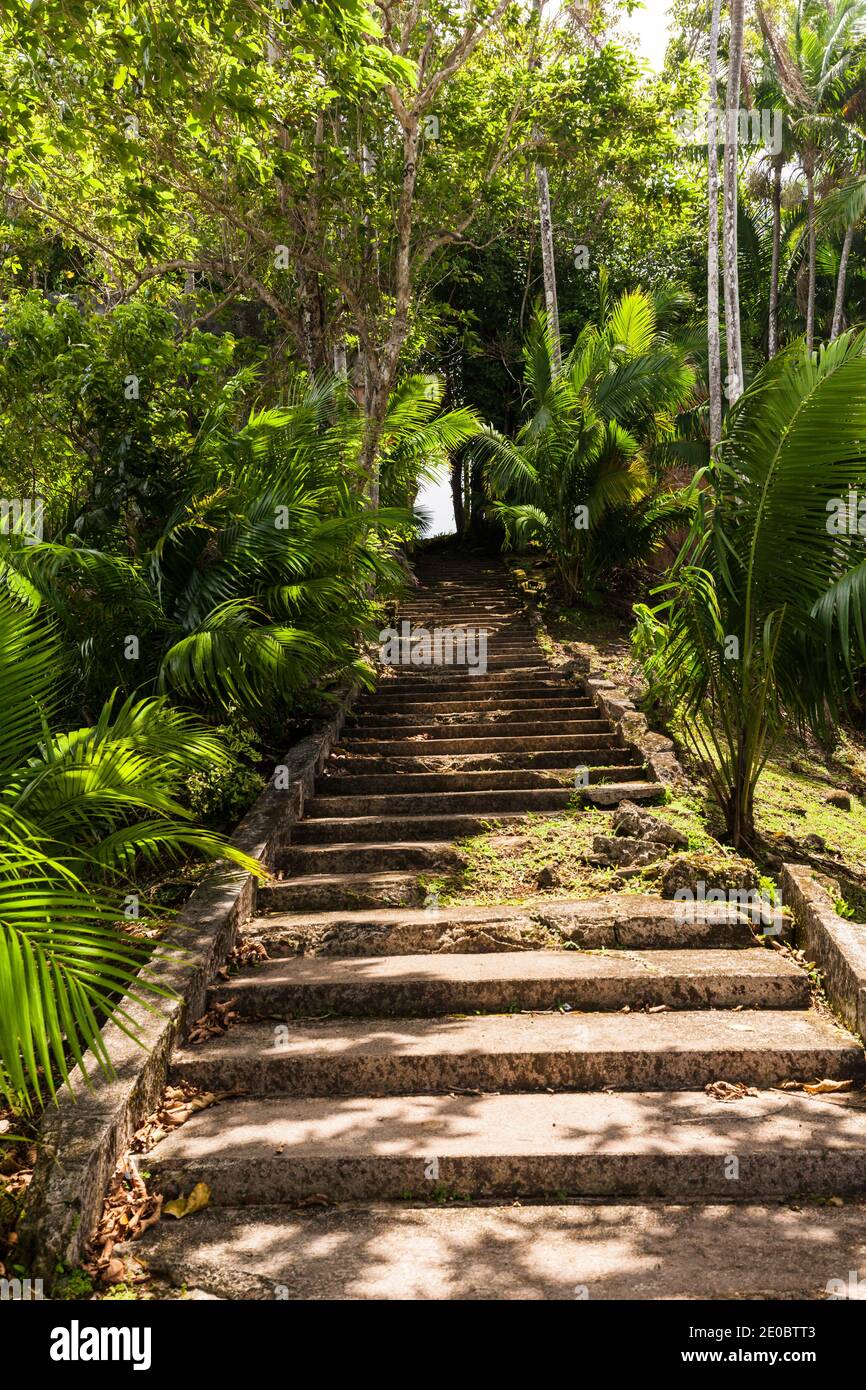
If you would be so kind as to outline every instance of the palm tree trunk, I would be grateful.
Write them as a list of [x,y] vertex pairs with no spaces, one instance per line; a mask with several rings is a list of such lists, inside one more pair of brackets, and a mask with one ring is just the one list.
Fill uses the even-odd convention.
[[462,538],[466,527],[464,501],[463,472],[462,450],[457,450],[451,461],[450,481],[456,532],[458,538]]
[[834,312],[830,336],[831,341],[835,340],[841,331],[844,315],[845,286],[848,262],[854,235],[854,224],[850,223],[846,229],[840,256],[840,261],[837,279]]
[[[553,224],[550,197],[548,171],[541,161],[537,160],[535,166],[539,215],[544,290],[547,318],[554,345],[553,357],[555,370],[560,372],[562,364],[559,331],[558,303],[554,251]],[[533,0],[540,26],[544,0]],[[533,130],[533,140],[537,141],[541,136],[536,126]]]
[[781,235],[781,205],[782,173],[784,158],[780,155],[773,161],[774,167],[772,202],[772,252],[769,304],[768,355],[771,359],[778,352],[779,344],[778,313]]
[[810,150],[804,158],[807,188],[808,278],[806,326],[806,346],[810,353],[814,348],[816,274],[816,230],[814,172],[814,156]]
[[544,289],[546,313],[552,336],[554,366],[557,371],[561,370],[562,362],[559,335],[559,323],[552,218],[550,199],[548,174],[547,170],[540,162],[536,166]]
[[740,90],[740,74],[743,50],[744,0],[730,0],[730,30],[723,182],[723,201],[724,213],[723,236],[726,344],[727,342],[728,398],[733,405],[743,391],[743,377],[737,253],[737,221],[738,121]]
[[708,371],[710,445],[713,449],[720,442],[722,422],[721,367],[719,310],[719,217],[718,198],[719,192],[717,90],[718,45],[721,0],[713,0],[711,24],[710,49],[708,134],[708,247],[707,270]]

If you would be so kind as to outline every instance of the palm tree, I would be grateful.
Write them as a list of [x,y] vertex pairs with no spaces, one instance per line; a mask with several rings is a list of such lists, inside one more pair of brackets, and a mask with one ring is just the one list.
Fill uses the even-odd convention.
[[856,690],[857,668],[866,660],[866,539],[855,516],[853,527],[830,524],[842,512],[849,518],[849,492],[864,488],[866,476],[866,337],[848,333],[814,355],[801,343],[781,352],[764,367],[728,417],[719,456],[708,467],[693,527],[667,581],[655,592],[664,596],[655,608],[640,607],[636,640],[656,689],[684,711],[685,729],[725,817],[729,837],[737,848],[755,844],[754,803],[756,786],[776,740],[789,726],[823,732]]
[[[765,157],[771,172],[770,202],[772,213],[772,240],[767,327],[767,354],[771,359],[780,348],[779,323],[779,300],[782,246],[782,211],[784,170],[795,154],[789,121],[780,120],[781,149]],[[782,61],[774,30],[763,5],[758,0],[756,11],[764,42],[762,73],[755,91],[755,102],[757,109],[781,112],[785,104],[785,95],[777,74],[777,63]]]
[[[682,496],[661,491],[650,467],[676,436],[676,413],[693,400],[695,374],[680,351],[659,331],[653,298],[642,290],[623,295],[609,312],[602,308],[600,322],[586,325],[558,374],[552,332],[544,313],[536,311],[524,348],[525,380],[530,414],[513,442],[488,428],[482,442],[492,511],[505,525],[507,543],[534,542],[552,556],[565,594],[573,602],[609,568],[648,555],[689,510]],[[606,298],[606,281],[602,278],[602,300]]]
[[866,0],[798,0],[787,19],[787,33],[779,34],[765,11],[759,11],[763,32],[773,57],[777,80],[791,110],[793,133],[806,183],[807,212],[806,225],[807,291],[806,306],[806,343],[810,351],[815,342],[817,252],[816,175],[821,161],[831,154],[835,143],[846,135],[842,109],[851,70],[861,59]]
[[[120,999],[151,1007],[161,990],[140,970],[154,954],[153,942],[140,932],[149,917],[144,890],[136,888],[137,867],[197,852],[210,858],[227,857],[258,873],[259,867],[217,835],[199,828],[177,798],[191,772],[231,766],[232,760],[216,736],[158,699],[106,703],[93,727],[59,729],[57,721],[62,702],[63,650],[58,633],[6,596],[0,598],[0,1097],[25,1108],[69,1081],[70,1071],[89,1047],[107,1075],[112,1071],[99,1030],[109,1016],[134,1035],[134,1027]],[[118,924],[138,915],[138,936]]]
[[[561,369],[561,361],[557,356],[559,349],[559,318],[552,214],[548,170],[541,158],[537,158],[535,164],[540,236],[545,303],[547,316],[552,328],[552,339],[556,370]],[[541,29],[544,0],[532,0],[538,31]],[[540,144],[541,136],[538,127],[533,127],[533,141]],[[531,67],[535,68],[536,60],[531,59]]]
[[372,674],[357,649],[378,630],[381,601],[400,590],[405,578],[394,554],[396,541],[414,533],[409,504],[420,472],[437,465],[480,427],[470,411],[441,412],[442,388],[434,379],[415,377],[403,382],[392,395],[381,438],[381,476],[384,493],[405,505],[372,512],[366,509],[357,462],[364,420],[339,377],[297,387],[278,408],[253,413],[242,430],[229,429],[223,419],[209,422],[214,438],[185,480],[183,500],[173,511],[154,547],[136,562],[80,544],[75,538],[29,546],[12,537],[3,542],[0,561],[7,586],[34,607],[50,607],[65,628],[84,676],[83,699],[100,702],[111,688],[148,693],[167,692],[216,716],[235,706],[256,718],[314,686]]
[[855,147],[853,155],[844,161],[840,184],[822,202],[817,214],[819,226],[835,231],[842,230],[842,239],[839,256],[830,338],[831,342],[838,336],[843,327],[848,266],[855,235],[866,211],[866,177],[853,173],[853,167],[858,163],[862,169],[863,150]]
[[729,403],[735,402],[743,388],[743,373],[738,275],[737,230],[737,201],[739,102],[743,49],[745,0],[730,0],[730,26],[726,102],[726,119],[723,174],[723,254],[728,395]]
[[711,448],[715,448],[721,438],[722,416],[721,360],[719,317],[719,247],[718,243],[719,221],[718,194],[719,190],[717,101],[718,97],[717,67],[721,0],[712,0],[709,63],[708,160],[708,251],[707,274],[709,433]]

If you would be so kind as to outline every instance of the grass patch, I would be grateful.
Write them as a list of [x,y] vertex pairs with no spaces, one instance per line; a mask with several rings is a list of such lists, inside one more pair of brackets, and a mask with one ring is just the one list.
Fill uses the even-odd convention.
[[[579,899],[617,892],[658,892],[661,875],[674,850],[662,856],[658,863],[628,878],[618,869],[588,863],[594,836],[614,834],[611,813],[590,807],[547,816],[529,814],[518,831],[491,826],[489,830],[460,842],[459,849],[465,861],[462,869],[453,874],[424,878],[426,893],[437,895],[440,907],[525,904],[559,898]],[[689,850],[711,852],[721,849],[707,829],[705,816],[698,798],[682,796],[661,808],[645,808],[653,817],[676,827],[688,836]]]

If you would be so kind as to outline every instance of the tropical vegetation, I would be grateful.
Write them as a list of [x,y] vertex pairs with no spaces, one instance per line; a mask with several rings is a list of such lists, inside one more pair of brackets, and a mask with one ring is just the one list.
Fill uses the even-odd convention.
[[459,542],[493,554],[518,549],[550,565],[559,609],[579,626],[614,599],[629,610],[651,700],[691,750],[693,772],[716,799],[731,842],[760,853],[755,799],[773,747],[789,726],[825,740],[862,722],[866,479],[866,6],[862,0],[673,0],[666,53],[650,66],[636,48],[629,0],[558,6],[524,0],[341,0],[265,5],[233,0],[7,0],[0,21],[0,803],[4,823],[0,918],[0,1093],[18,1106],[52,1095],[127,991],[143,996],[165,912],[152,893],[157,866],[171,861],[192,885],[205,862],[232,854],[226,836],[288,745],[346,683],[374,681],[370,651],[407,585],[432,498],[441,528],[443,479]]

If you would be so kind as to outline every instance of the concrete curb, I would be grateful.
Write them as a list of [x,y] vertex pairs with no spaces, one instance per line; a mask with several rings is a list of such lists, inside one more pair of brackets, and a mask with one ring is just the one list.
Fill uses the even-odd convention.
[[837,915],[831,896],[806,866],[786,862],[782,867],[780,877],[783,900],[792,910],[797,929],[797,941],[822,972],[829,1001],[850,1029],[866,1040],[866,925],[851,922]]
[[571,674],[583,685],[602,715],[612,721],[625,741],[634,745],[642,755],[653,779],[669,787],[685,781],[685,773],[675,754],[673,741],[665,735],[652,731],[645,716],[637,709],[626,691],[617,688],[614,682],[593,668],[598,653],[592,643],[577,643],[577,655],[566,653],[546,626],[543,616],[523,586],[508,557],[502,557],[509,575],[527,609],[529,620],[534,629],[543,635],[554,654],[549,660],[552,667],[564,674]]
[[[232,948],[239,927],[254,914],[256,882],[252,873],[223,864],[195,891],[164,940],[179,949],[155,964],[150,977],[173,996],[147,1009],[127,999],[122,1005],[140,1037],[137,1044],[115,1023],[108,1023],[102,1033],[116,1072],[111,1080],[104,1079],[92,1054],[86,1054],[84,1072],[77,1068],[71,1075],[75,1096],[64,1090],[44,1114],[40,1128],[39,1154],[20,1235],[22,1250],[35,1275],[49,1283],[60,1266],[75,1268],[99,1219],[106,1187],[133,1135],[162,1096],[174,1047],[188,1023],[203,1013],[206,989]],[[270,782],[231,837],[232,843],[266,866],[272,865],[312,792],[315,779],[338,739],[347,713],[359,692],[357,685],[341,693],[333,710],[284,756]]]

